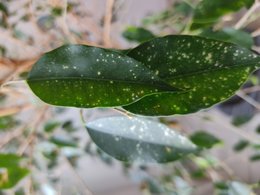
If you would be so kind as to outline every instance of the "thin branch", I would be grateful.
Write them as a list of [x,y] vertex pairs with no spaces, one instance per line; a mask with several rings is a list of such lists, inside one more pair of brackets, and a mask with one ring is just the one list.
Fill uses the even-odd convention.
[[49,107],[48,106],[44,106],[44,107],[37,117],[34,121],[34,122],[31,126],[32,130],[28,137],[21,145],[17,152],[19,156],[23,155],[29,145],[34,141],[36,134],[36,130],[44,118],[47,111]]
[[83,187],[84,185],[84,190],[85,190],[84,194],[87,195],[93,195],[93,194],[89,189],[89,188],[86,184],[84,180],[82,178],[74,168],[66,157],[64,157],[65,163],[66,163],[68,168],[70,168],[73,173],[78,181],[78,182],[82,184]]
[[257,29],[251,33],[252,38],[253,37],[257,37],[260,36],[260,28]]
[[237,29],[241,29],[245,24],[249,18],[260,6],[260,2],[257,0],[255,0],[255,2],[251,7],[243,16],[235,25],[234,28]]
[[237,93],[236,91],[236,95],[243,99],[251,105],[255,107],[256,109],[260,110],[260,104],[256,101],[247,95],[242,91],[238,91]]
[[107,0],[106,7],[106,12],[104,18],[104,25],[103,38],[103,42],[105,47],[111,47],[111,39],[110,35],[111,29],[111,25],[113,13],[113,7],[115,0]]
[[1,108],[0,113],[0,117],[2,117],[15,114],[31,107],[31,104],[25,104],[23,105],[19,105],[11,107],[5,108]]
[[259,91],[260,91],[260,86],[252,86],[254,87],[250,87],[242,89],[240,90],[247,94],[249,93],[253,93]]

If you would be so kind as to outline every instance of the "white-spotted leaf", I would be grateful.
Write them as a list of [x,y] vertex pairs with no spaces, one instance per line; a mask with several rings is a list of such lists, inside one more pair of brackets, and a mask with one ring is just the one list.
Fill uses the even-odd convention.
[[177,90],[161,80],[151,71],[141,63],[125,55],[115,51],[94,47],[79,45],[66,45],[47,53],[40,58],[33,67],[27,80],[30,87],[37,96],[45,102],[50,104],[64,106],[83,107],[87,108],[96,107],[108,107],[124,105],[131,103],[146,95],[159,92],[172,91]]
[[120,116],[103,118],[90,122],[86,124],[87,129],[93,141],[105,152],[119,160],[126,161],[153,162],[168,162],[176,160],[187,154],[196,152],[197,150],[196,146],[188,139],[165,125],[154,121],[140,118],[132,118]]
[[162,115],[185,114],[195,112],[203,108],[207,108],[232,96],[241,86],[247,79],[250,73],[260,67],[260,58],[255,54],[249,50],[230,43],[195,36],[175,35],[171,35],[161,38],[157,38],[142,44],[130,51],[127,55],[144,64],[157,75],[168,83],[181,89],[189,89],[184,93],[162,93],[148,96],[130,105],[123,107],[127,110],[134,113],[145,115]]

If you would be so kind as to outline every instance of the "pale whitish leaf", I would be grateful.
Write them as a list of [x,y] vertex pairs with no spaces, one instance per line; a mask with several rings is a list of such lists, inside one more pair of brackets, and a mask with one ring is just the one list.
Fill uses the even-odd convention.
[[86,124],[87,129],[92,139],[101,149],[115,158],[124,161],[158,162],[169,162],[178,159],[187,154],[198,151],[195,145],[185,137],[181,135],[172,129],[168,128],[166,125],[153,121],[147,119],[118,116],[119,117],[113,117],[103,118],[90,122]]

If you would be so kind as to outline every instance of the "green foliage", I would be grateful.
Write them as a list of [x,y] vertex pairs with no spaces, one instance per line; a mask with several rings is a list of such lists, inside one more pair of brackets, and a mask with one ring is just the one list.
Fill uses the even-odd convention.
[[250,142],[246,140],[241,140],[234,145],[234,150],[236,151],[240,151],[244,150],[248,145],[249,147]]
[[222,41],[225,41],[233,43],[249,49],[252,47],[254,42],[253,39],[249,33],[239,30],[237,30],[233,28],[226,27],[218,31],[214,31],[211,29],[207,29],[203,31],[200,35],[201,36]]
[[161,115],[184,114],[195,112],[203,108],[207,108],[232,96],[237,89],[247,80],[248,75],[260,65],[259,57],[246,49],[229,43],[193,36],[183,36],[168,36],[154,39],[139,46],[131,50],[127,55],[141,62],[160,77],[170,84],[180,89],[186,90],[186,92],[171,93],[160,93],[148,96],[130,105],[123,107],[127,110],[133,113],[145,115]]
[[77,147],[77,143],[70,137],[62,136],[55,135],[57,136],[53,136],[48,140],[51,142],[55,144],[60,147]]
[[137,27],[131,26],[129,27],[124,31],[122,35],[123,35],[123,37],[130,41],[139,42],[139,43],[147,41],[156,37],[155,36],[153,33],[146,29],[141,27]]
[[0,189],[6,189],[11,188],[14,186],[23,178],[29,173],[29,170],[20,166],[20,161],[23,159],[13,154],[0,154]]
[[250,157],[250,160],[253,161],[259,161],[260,159],[260,154],[258,153],[259,154],[255,154]]
[[201,0],[195,9],[194,14],[193,20],[192,29],[196,29],[205,27],[210,26],[218,22],[219,18],[226,14],[234,12],[244,7],[250,7],[254,2],[254,0],[220,0],[216,1],[208,0]]
[[176,160],[187,154],[196,152],[197,150],[194,144],[192,144],[189,140],[173,130],[160,123],[140,118],[132,118],[118,116],[120,117],[116,117],[104,118],[93,121],[86,124],[87,129],[92,139],[101,149],[115,158],[124,161],[158,162],[167,162]]
[[237,89],[246,81],[249,74],[258,68],[260,64],[259,57],[247,49],[229,43],[193,36],[176,36],[159,37],[147,42],[131,50],[126,55],[119,53],[114,50],[110,50],[93,47],[76,45],[69,45],[61,47],[44,55],[34,66],[29,75],[27,82],[35,94],[47,103],[55,105],[81,107],[89,108],[94,107],[111,107],[128,105],[123,108],[133,113],[144,115],[161,115],[184,114],[198,111],[198,110],[209,107],[232,96]]
[[233,118],[232,123],[232,124],[236,126],[240,126],[243,125],[251,120],[253,116],[249,115],[239,115],[241,116],[237,116]]
[[28,77],[27,81],[34,93],[44,101],[50,104],[64,106],[85,107],[110,107],[124,105],[131,103],[146,95],[159,92],[174,91],[177,89],[167,84],[146,67],[139,62],[127,56],[114,51],[99,48],[80,45],[66,45],[46,54],[35,64]]
[[247,185],[243,183],[235,181],[232,181],[228,182],[219,182],[215,184],[215,186],[217,190],[217,195],[252,195],[254,194],[251,188]]
[[211,134],[208,133],[204,131],[199,131],[197,132],[196,132],[190,136],[191,141],[198,146],[202,148],[211,148],[218,144],[222,143],[222,141]]

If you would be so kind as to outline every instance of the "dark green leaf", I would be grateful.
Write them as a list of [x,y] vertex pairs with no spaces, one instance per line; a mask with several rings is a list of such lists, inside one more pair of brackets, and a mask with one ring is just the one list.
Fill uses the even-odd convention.
[[84,107],[88,108],[95,107],[109,107],[129,104],[137,100],[146,95],[159,92],[172,91],[176,91],[176,88],[170,86],[157,77],[153,72],[139,62],[118,52],[99,48],[80,45],[66,45],[47,53],[36,62],[30,73],[27,81],[33,92],[41,99],[47,103],[55,105],[65,106]]
[[244,7],[250,7],[254,2],[254,0],[219,0],[215,1],[211,0],[203,0],[201,1],[200,1],[195,10],[193,20],[192,29],[196,29],[212,25],[218,21],[220,17],[224,16],[226,14],[234,12]]
[[258,125],[255,131],[256,131],[256,133],[260,134],[260,125]]
[[230,181],[232,182],[220,182],[214,185],[217,189],[217,195],[252,195],[254,194],[250,187],[247,185],[243,183],[235,181]]
[[259,161],[260,159],[260,154],[255,154],[251,156],[250,159],[252,161]]
[[4,3],[0,2],[0,12],[2,12],[7,15],[8,15],[8,9],[6,5]]
[[53,7],[51,11],[52,15],[55,16],[61,16],[63,12],[63,9],[60,7]]
[[222,141],[211,134],[208,133],[203,131],[200,131],[196,132],[190,136],[191,141],[198,146],[202,148],[211,148],[217,144],[223,143],[222,142]]
[[237,151],[241,151],[245,149],[250,143],[249,141],[245,140],[241,140],[234,145],[234,150]]
[[61,147],[77,147],[77,143],[74,140],[69,137],[61,136],[55,135],[57,136],[52,136],[49,141]]
[[218,40],[223,41],[225,41],[233,43],[249,49],[253,46],[254,42],[253,39],[249,33],[239,30],[237,30],[233,28],[223,28],[222,30],[218,31],[214,31],[210,29],[205,30],[199,35],[201,36]]
[[60,122],[54,121],[51,121],[47,122],[44,126],[44,131],[50,133],[48,132],[53,132],[59,125],[60,127]]
[[123,37],[130,41],[141,42],[139,43],[155,38],[155,35],[153,33],[146,29],[141,27],[137,27],[131,26],[129,27],[124,31],[122,35],[123,35]]
[[243,116],[242,114],[241,116],[237,116],[233,118],[232,123],[232,124],[236,126],[240,126],[248,122],[252,119],[253,116],[249,115],[245,115]]
[[161,123],[139,118],[131,118],[119,116],[120,117],[114,117],[104,118],[91,122],[86,125],[88,131],[92,139],[101,149],[115,158],[124,161],[158,162],[169,162],[178,159],[187,154],[197,151],[195,145],[186,138]]
[[129,52],[127,55],[146,65],[149,69],[154,71],[158,76],[174,86],[181,89],[187,89],[187,92],[181,93],[173,93],[169,92],[150,95],[130,105],[123,107],[127,110],[134,113],[145,115],[161,115],[184,114],[194,112],[204,108],[207,108],[232,96],[247,79],[249,74],[260,66],[260,58],[250,51],[233,44],[194,36],[176,35],[172,35],[160,38],[157,38],[142,44]]

